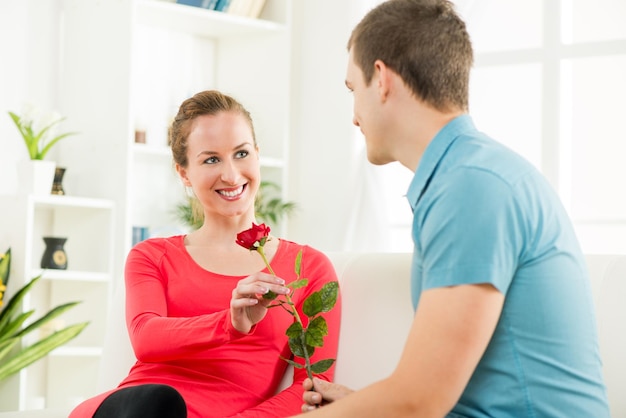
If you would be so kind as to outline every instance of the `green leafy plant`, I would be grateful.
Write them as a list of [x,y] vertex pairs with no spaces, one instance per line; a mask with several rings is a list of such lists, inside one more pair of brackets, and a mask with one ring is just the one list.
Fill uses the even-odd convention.
[[21,116],[13,112],[8,112],[11,118],[21,134],[28,151],[31,160],[43,160],[52,147],[62,139],[75,134],[74,132],[65,133],[50,137],[51,136],[53,127],[65,119],[61,117],[52,117],[55,119],[48,122],[44,122],[41,127],[38,127],[33,113],[36,113],[28,107]]
[[0,314],[0,381],[1,381],[47,355],[51,351],[78,336],[89,322],[80,323],[68,326],[49,335],[26,347],[18,347],[18,342],[27,334],[39,328],[80,302],[71,302],[57,306],[40,318],[25,326],[25,322],[34,314],[34,310],[22,313],[20,305],[23,298],[40,279],[41,275],[32,279],[12,296],[5,306],[4,299],[9,279],[11,256],[10,247],[5,254],[0,254],[0,305],[1,309]]
[[[329,333],[326,321],[321,314],[330,311],[334,306],[337,300],[339,287],[337,281],[327,283],[318,291],[312,293],[303,302],[303,312],[307,319],[306,325],[303,321],[293,302],[290,294],[279,297],[276,293],[270,291],[262,296],[277,302],[269,307],[281,307],[294,317],[294,322],[287,328],[286,333],[290,349],[293,355],[304,359],[304,366],[290,359],[282,358],[296,368],[306,368],[308,377],[312,379],[313,375],[322,373],[330,368],[334,363],[335,359],[324,359],[311,364],[311,359],[316,347],[322,347],[324,337]],[[272,275],[276,276],[264,252],[264,246],[269,238],[270,228],[264,224],[257,225],[253,223],[251,228],[238,234],[236,241],[240,246],[259,253],[263,260],[268,270]],[[308,286],[308,279],[301,277],[302,250],[300,250],[295,258],[294,269],[297,279],[285,285],[293,290]]]
[[277,224],[284,216],[287,216],[293,212],[296,208],[296,204],[293,202],[281,200],[280,193],[281,189],[279,185],[273,182],[267,181],[261,181],[259,190],[255,199],[255,214],[257,218]]
[[[255,213],[256,217],[262,220],[274,223],[278,223],[282,218],[294,212],[297,208],[296,203],[282,200],[279,194],[281,189],[279,185],[273,182],[267,181],[262,181],[255,199]],[[203,223],[203,216],[201,210],[194,209],[196,198],[190,197],[176,206],[175,211],[176,216],[183,224],[188,226],[195,230],[201,227]]]

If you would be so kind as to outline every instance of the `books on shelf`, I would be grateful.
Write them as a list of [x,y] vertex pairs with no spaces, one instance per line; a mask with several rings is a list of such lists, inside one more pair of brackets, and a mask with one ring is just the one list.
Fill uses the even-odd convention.
[[234,15],[252,18],[258,18],[260,15],[265,5],[266,0],[176,0],[177,4],[181,4],[218,11]]
[[176,0],[176,3],[186,5],[204,8],[208,8],[209,4],[212,0]]

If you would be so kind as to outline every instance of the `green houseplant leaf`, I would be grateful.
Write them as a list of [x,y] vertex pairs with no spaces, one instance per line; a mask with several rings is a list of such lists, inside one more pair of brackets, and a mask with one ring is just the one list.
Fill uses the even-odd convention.
[[6,307],[0,313],[0,340],[2,340],[5,333],[5,329],[9,326],[12,316],[20,309],[19,305],[22,300],[26,294],[42,276],[40,275],[34,278],[19,290],[9,301]]
[[[51,351],[77,337],[88,324],[87,322],[70,325],[43,338],[30,345],[16,349],[22,337],[34,331],[74,306],[80,302],[70,302],[57,306],[50,310],[43,316],[24,327],[23,326],[35,311],[21,312],[21,303],[26,294],[38,283],[42,276],[40,275],[33,278],[15,293],[6,304],[2,303],[3,308],[0,312],[0,381],[47,355]],[[0,279],[2,279],[2,287],[0,287],[0,302],[4,302],[3,298],[9,278],[11,254],[10,249],[4,254],[0,254]]]
[[[11,251],[9,248],[6,253],[0,259],[0,282],[5,288],[8,283],[9,274],[10,268],[11,255]],[[0,295],[2,294],[0,291]],[[2,300],[0,297],[0,301]]]
[[26,120],[13,112],[8,112],[12,120],[21,134],[29,154],[30,160],[43,160],[53,146],[62,139],[77,133],[74,132],[64,133],[56,136],[47,141],[46,140],[51,128],[66,119],[64,118],[60,118],[44,126],[38,133],[33,130],[33,122]]
[[85,322],[68,326],[29,346],[23,349],[13,356],[5,363],[0,366],[0,381],[24,368],[47,355],[52,350],[64,344],[79,335],[89,322]]

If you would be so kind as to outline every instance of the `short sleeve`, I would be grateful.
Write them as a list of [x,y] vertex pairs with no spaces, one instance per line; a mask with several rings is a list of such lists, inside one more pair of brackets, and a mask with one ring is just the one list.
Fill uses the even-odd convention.
[[422,290],[439,287],[466,284],[490,283],[505,295],[510,286],[524,242],[521,214],[512,186],[493,173],[477,168],[463,167],[438,177],[429,187],[416,213],[414,231],[417,251],[422,255]]

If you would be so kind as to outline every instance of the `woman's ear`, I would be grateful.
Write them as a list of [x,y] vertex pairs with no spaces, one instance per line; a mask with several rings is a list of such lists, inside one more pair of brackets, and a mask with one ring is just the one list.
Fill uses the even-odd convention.
[[188,178],[186,173],[186,169],[180,165],[181,164],[175,163],[175,168],[184,186],[189,187],[191,187],[191,184]]

